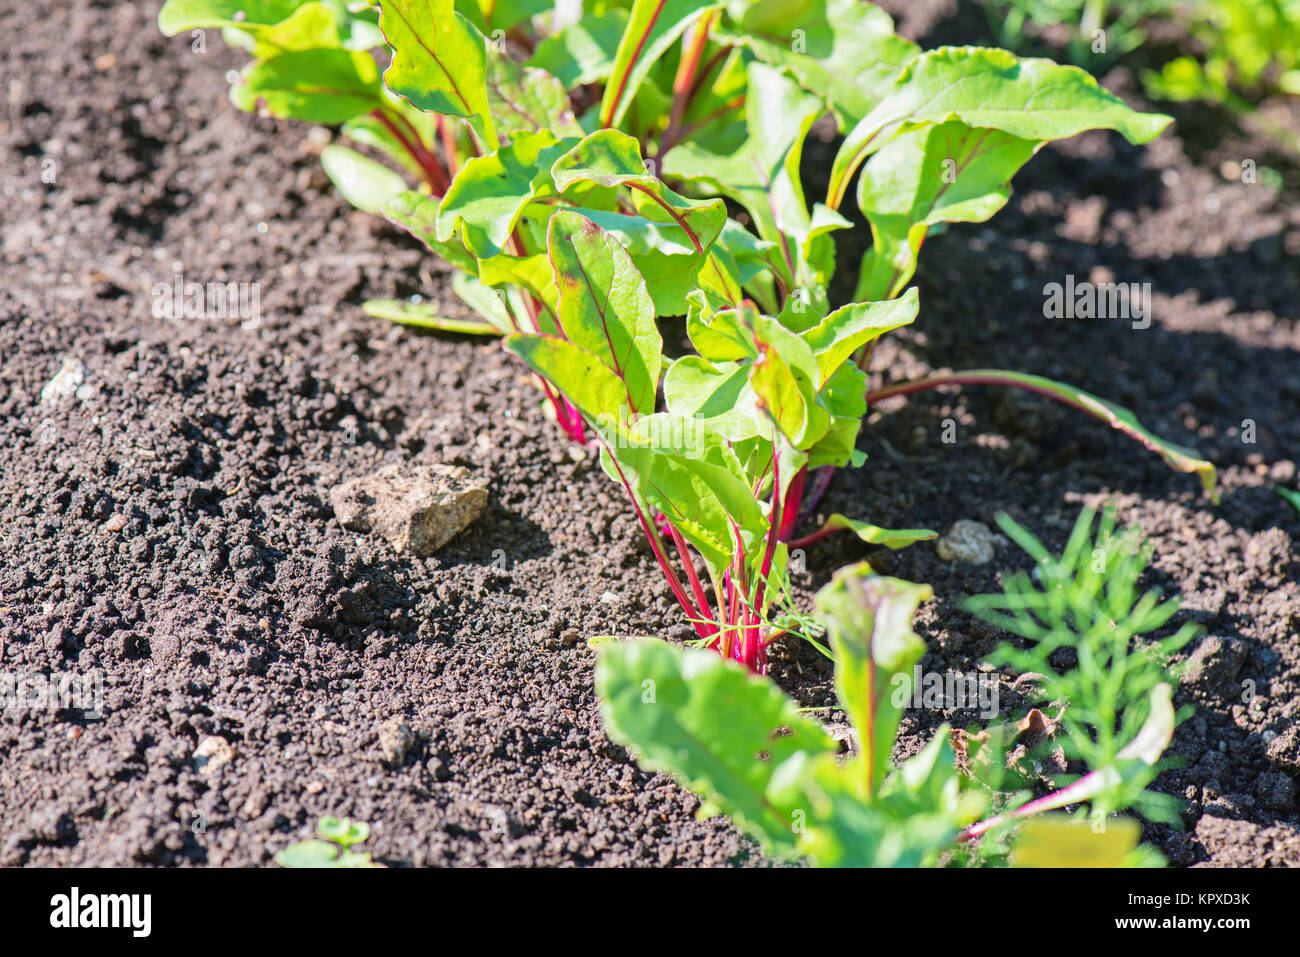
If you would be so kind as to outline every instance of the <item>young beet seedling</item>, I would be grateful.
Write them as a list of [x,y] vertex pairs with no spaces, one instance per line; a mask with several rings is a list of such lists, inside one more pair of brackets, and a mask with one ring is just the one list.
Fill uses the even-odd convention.
[[[1105,518],[1095,542],[1090,535],[1093,512],[1084,511],[1062,558],[1050,557],[1030,535],[1007,520],[1003,526],[1039,560],[1040,589],[1026,575],[1010,578],[1005,596],[985,596],[971,605],[1033,642],[1029,651],[999,650],[994,660],[1042,670],[1044,695],[1060,710],[1051,728],[1064,729],[1066,753],[1089,769],[1041,798],[1006,788],[1024,783],[1007,748],[1025,725],[997,725],[976,736],[942,727],[919,753],[894,767],[892,760],[902,707],[910,698],[912,671],[926,649],[909,622],[930,588],[873,574],[866,564],[841,570],[817,596],[817,616],[825,623],[834,657],[836,694],[854,729],[856,746],[849,757],[773,683],[708,654],[646,639],[609,643],[601,651],[596,680],[606,729],[613,739],[632,748],[644,769],[669,772],[752,834],[774,855],[806,857],[819,866],[930,866],[947,863],[976,865],[1006,858],[1020,865],[1149,864],[1159,860],[1154,850],[1136,848],[1137,827],[1110,816],[1129,807],[1157,820],[1170,820],[1172,799],[1147,791],[1177,723],[1165,663],[1195,633],[1192,625],[1152,645],[1133,640],[1167,622],[1176,605],[1133,590],[1147,557],[1128,536],[1112,540],[1113,516]],[[1063,646],[1075,649],[1079,665],[1063,672],[1051,668],[1046,658]],[[1070,819],[1041,814],[1077,804],[1088,806]]]
[[[332,0],[169,0],[159,17],[164,33],[216,26],[255,57],[231,91],[237,106],[313,122],[339,125],[353,143],[389,158],[392,169],[347,146],[332,145],[321,155],[327,171],[346,198],[405,227],[459,270],[452,287],[482,319],[445,319],[424,305],[393,301],[367,303],[371,314],[458,332],[557,334],[558,285],[547,246],[548,222],[559,208],[577,208],[621,243],[647,283],[657,316],[687,315],[705,337],[713,315],[751,303],[798,335],[817,325],[832,311],[826,290],[835,266],[834,232],[850,224],[839,211],[857,174],[857,205],[871,225],[874,243],[861,264],[856,300],[893,300],[907,287],[928,230],[939,223],[985,221],[1006,203],[1013,175],[1045,142],[1094,128],[1113,128],[1135,143],[1158,135],[1169,118],[1136,114],[1080,70],[969,46],[926,52],[895,34],[887,13],[857,0],[817,0],[810,4],[597,0],[567,23],[549,3],[434,0],[380,0],[378,8]],[[865,395],[869,402],[946,385],[997,384],[1029,389],[1082,410],[1138,439],[1183,471],[1196,471],[1213,493],[1213,466],[1143,430],[1130,412],[1060,383],[1004,370],[973,370],[890,385]],[[627,134],[648,158],[638,179],[556,178],[556,167],[594,149],[590,135],[615,128]],[[845,136],[824,203],[806,203],[799,174],[803,143],[814,121],[829,111]],[[778,537],[788,541],[824,491],[834,469],[826,464],[810,483],[806,466],[791,474]],[[557,421],[574,440],[586,438],[581,416],[568,399],[542,379]],[[739,204],[752,231],[727,215],[717,196]],[[859,525],[835,515],[812,537]],[[392,50],[382,81],[369,50]],[[868,343],[853,358],[863,368],[871,355]]]
[[[700,641],[760,672],[787,593],[787,542],[805,543],[843,528],[890,548],[935,536],[925,528],[894,531],[836,514],[803,540],[794,537],[837,467],[863,462],[854,445],[869,402],[943,385],[1002,384],[1030,389],[1081,409],[1134,436],[1214,489],[1213,466],[1148,434],[1127,411],[1050,380],[997,370],[955,373],[868,390],[864,370],[876,338],[915,319],[916,292],[904,294],[929,228],[938,223],[985,220],[1007,202],[1010,178],[1045,142],[1094,128],[1113,128],[1135,143],[1157,136],[1169,118],[1135,113],[1080,70],[971,46],[925,52],[894,34],[889,17],[869,4],[832,0],[804,4],[605,2],[567,25],[546,4],[379,0],[378,9],[313,0],[169,0],[159,18],[165,31],[222,26],[255,57],[231,91],[238,106],[318,123],[339,124],[354,142],[392,159],[392,170],[345,146],[332,146],[322,158],[343,195],[405,227],[460,271],[452,287],[482,316],[482,323],[451,322],[405,303],[370,303],[371,312],[425,325],[504,334],[506,347],[532,369],[568,436],[600,443],[603,467],[628,492],[657,561]],[[861,264],[857,301],[834,309],[827,291],[835,266],[834,233],[850,224],[839,211],[856,175],[858,207],[871,224],[874,245]],[[844,134],[825,201],[808,205],[799,174],[803,145],[814,120],[829,111]],[[663,356],[657,319],[682,315],[696,353],[672,362]],[[381,80],[370,50],[382,40],[392,55]],[[728,214],[727,200],[741,207],[750,228]]]
[[371,830],[366,823],[326,816],[321,819],[317,827],[319,838],[300,842],[284,849],[276,855],[276,862],[286,868],[376,868],[384,865],[372,861],[370,853],[354,850],[354,846],[366,842]]

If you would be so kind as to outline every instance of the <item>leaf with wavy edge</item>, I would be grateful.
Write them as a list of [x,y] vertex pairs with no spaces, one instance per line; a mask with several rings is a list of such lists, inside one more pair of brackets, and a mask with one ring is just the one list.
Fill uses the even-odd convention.
[[711,651],[676,648],[658,640],[637,640],[605,644],[596,666],[596,687],[606,730],[612,739],[634,750],[643,768],[668,772],[724,812],[776,853],[795,854],[799,835],[794,826],[805,803],[801,795],[785,796],[811,760],[834,751],[834,743],[822,728],[799,713],[797,705],[770,680],[750,674],[745,669]]
[[381,0],[380,28],[394,52],[384,77],[387,88],[423,111],[472,119],[488,148],[494,150],[499,146],[489,102],[487,86],[486,41],[482,34],[468,19],[456,10],[453,0]]
[[838,209],[846,193],[850,179],[865,160],[897,134],[915,126],[957,120],[974,127],[998,129],[1022,139],[1044,141],[1069,137],[1089,129],[1106,128],[1116,130],[1132,143],[1146,143],[1164,130],[1172,118],[1158,114],[1143,114],[1133,110],[1084,71],[1042,59],[1020,59],[1005,51],[978,47],[942,47],[919,56],[902,70],[891,92],[849,132],[834,161],[826,205]]

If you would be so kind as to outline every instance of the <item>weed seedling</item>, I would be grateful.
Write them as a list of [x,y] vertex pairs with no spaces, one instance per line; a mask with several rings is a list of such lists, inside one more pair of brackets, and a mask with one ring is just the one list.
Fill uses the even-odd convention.
[[369,852],[353,850],[354,846],[365,842],[370,835],[369,824],[327,816],[321,819],[317,827],[318,838],[297,843],[279,852],[275,858],[276,862],[285,868],[359,868],[380,867],[384,865],[372,861]]

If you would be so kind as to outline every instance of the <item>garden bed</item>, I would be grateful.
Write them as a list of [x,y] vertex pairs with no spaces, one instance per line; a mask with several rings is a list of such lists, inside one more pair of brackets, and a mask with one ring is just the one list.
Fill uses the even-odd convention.
[[[102,675],[104,711],[9,709],[0,713],[0,865],[261,865],[328,813],[371,822],[370,851],[388,865],[757,865],[763,855],[724,819],[697,821],[698,800],[663,777],[647,774],[603,734],[592,687],[592,635],[687,634],[630,513],[593,459],[544,424],[535,389],[495,341],[421,335],[361,314],[361,301],[444,288],[445,268],[402,232],[345,205],[319,170],[320,139],[306,126],[254,118],[229,105],[223,74],[241,62],[208,30],[206,53],[156,32],[157,2],[111,5],[77,0],[53,10],[29,2],[5,9],[7,99],[0,114],[0,356],[0,672]],[[1156,434],[1197,449],[1220,467],[1222,504],[1114,431],[1040,400],[978,390],[883,403],[862,430],[867,466],[838,473],[820,509],[865,514],[885,526],[940,528],[1004,510],[1058,547],[1082,504],[1113,501],[1155,546],[1151,583],[1183,595],[1184,614],[1207,628],[1206,665],[1175,697],[1197,708],[1170,746],[1185,765],[1158,778],[1157,788],[1189,800],[1184,831],[1148,825],[1145,833],[1176,865],[1300,865],[1295,753],[1268,747],[1266,732],[1293,738],[1300,711],[1300,517],[1272,488],[1294,485],[1300,446],[1300,212],[1267,186],[1225,180],[1224,166],[1268,151],[1240,132],[1216,146],[1188,110],[1147,148],[1096,132],[1044,150],[1017,179],[1011,204],[987,225],[957,227],[929,241],[918,277],[923,311],[915,326],[879,347],[873,368],[1010,366],[1070,382],[1133,409]],[[412,560],[337,524],[327,494],[339,483],[403,459],[469,466],[491,487],[488,512],[434,557]],[[891,574],[935,587],[918,620],[930,670],[971,672],[999,637],[957,606],[1026,560],[1006,543],[988,565],[953,564],[925,543],[877,557]],[[1065,276],[1153,283],[1154,321],[1144,330],[1121,320],[1044,319],[1043,286]],[[260,317],[250,322],[155,318],[154,285],[184,280],[259,283]],[[805,706],[833,705],[830,664],[809,646],[787,646],[771,674]],[[803,598],[868,547],[833,537],[809,548]],[[915,752],[942,720],[975,724],[976,712],[905,712],[899,754]],[[899,23],[928,46],[953,39],[954,25],[913,13]],[[416,735],[408,750],[380,730],[395,716]],[[220,762],[194,753],[212,735],[230,743]],[[1132,77],[1115,70],[1106,85],[1134,97]],[[41,393],[63,368],[69,394]],[[943,419],[955,421],[957,442],[942,441]],[[1243,419],[1254,422],[1256,443],[1242,442]],[[1019,704],[1006,682],[1003,709]]]

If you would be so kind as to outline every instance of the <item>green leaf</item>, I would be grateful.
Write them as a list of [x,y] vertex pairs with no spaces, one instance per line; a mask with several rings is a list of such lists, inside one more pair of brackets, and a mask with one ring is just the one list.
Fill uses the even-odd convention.
[[331,143],[321,151],[322,166],[327,175],[346,200],[357,208],[369,213],[378,214],[388,200],[407,190],[407,184],[402,176],[385,166],[345,146]]
[[859,180],[858,205],[872,226],[873,245],[863,258],[857,294],[858,298],[875,298],[896,295],[915,272],[918,253],[931,225],[941,222],[983,222],[1002,208],[1011,194],[1010,179],[1044,143],[1025,140],[994,129],[973,129],[955,120],[900,135],[872,156]]
[[1300,491],[1292,490],[1287,488],[1277,487],[1275,490],[1278,494],[1295,508],[1298,514],[1300,514]]
[[1013,867],[1026,868],[1122,868],[1140,839],[1140,824],[1131,818],[1108,821],[1104,829],[1096,831],[1090,822],[1060,814],[1047,814],[1028,821],[1018,835],[1008,863]]
[[1088,129],[1105,128],[1116,130],[1132,143],[1144,143],[1156,137],[1172,120],[1165,115],[1137,113],[1103,88],[1085,71],[1041,59],[1020,59],[1005,51],[973,47],[944,47],[924,53],[905,67],[888,95],[849,132],[833,164],[827,205],[838,209],[853,175],[870,154],[884,146],[893,136],[914,126],[959,120],[969,127],[997,129],[1024,140],[1043,141],[1069,137]]
[[662,341],[655,323],[655,308],[644,281],[625,249],[608,233],[586,217],[564,209],[551,218],[548,230],[548,250],[559,292],[558,315],[565,335],[574,345],[596,356],[624,383],[627,405],[632,412],[644,414],[654,412],[662,355]]
[[283,867],[290,868],[329,868],[338,866],[340,848],[335,843],[313,839],[295,844],[277,853],[275,861]]
[[750,365],[749,383],[776,425],[795,448],[805,450],[821,439],[830,427],[830,414],[816,396],[821,376],[818,361],[811,348],[804,340],[773,319],[758,315],[753,317],[752,334],[758,355]]
[[713,311],[705,302],[705,296],[701,291],[696,291],[688,296],[687,331],[689,337],[699,355],[710,362],[722,362],[755,358],[756,352],[748,327],[753,322],[742,317],[756,312],[752,303],[743,303],[736,308]]
[[267,24],[250,24],[247,20],[230,25],[223,25],[223,35],[237,31],[248,38],[254,58],[260,60],[270,59],[283,53],[311,49],[340,47],[340,31],[335,12],[324,2],[307,2],[298,7],[291,16],[279,23]]
[[278,24],[292,16],[304,0],[167,0],[158,14],[159,29],[165,36],[173,36],[192,29],[210,29],[231,27],[242,29]]
[[548,256],[540,253],[524,257],[500,255],[478,261],[479,279],[484,286],[508,289],[512,286],[525,290],[544,307],[538,316],[540,327],[537,331],[547,334],[558,335],[558,291]]
[[498,143],[487,93],[486,43],[483,36],[473,24],[455,9],[453,0],[380,0],[380,26],[394,52],[392,60],[383,77],[388,88],[423,111],[472,119],[489,149],[497,149]]
[[[609,445],[616,459],[635,475],[638,494],[656,510],[666,515],[699,552],[718,577],[733,563],[739,534],[746,555],[757,565],[759,545],[768,531],[768,521],[740,462],[725,437],[698,419],[660,413],[643,417],[626,430],[615,429]],[[611,422],[602,425],[610,432]]]
[[[636,139],[616,130],[601,130],[586,137],[553,164],[552,173],[557,190],[566,191],[574,184],[584,182],[608,188],[624,187],[632,191],[631,196],[639,216],[660,226],[640,239],[644,248],[676,256],[678,251],[669,249],[667,244],[678,235],[685,237],[690,246],[679,251],[685,257],[676,267],[662,261],[644,265],[643,274],[658,285],[656,301],[662,314],[679,315],[686,311],[685,296],[694,285],[695,277],[706,261],[710,249],[722,231],[727,219],[725,204],[721,199],[706,201],[689,200],[674,192],[648,171]],[[609,220],[593,212],[587,215],[610,229]],[[628,223],[625,228],[644,232],[644,225]],[[636,258],[637,248],[628,242],[629,250]]]
[[890,15],[877,6],[855,0],[760,0],[747,4],[735,31],[721,31],[719,37],[749,46],[760,59],[773,66],[788,67],[803,88],[824,98],[834,113],[841,131],[851,128],[887,94],[900,69],[918,55],[919,47],[895,33]]
[[854,302],[839,309],[799,335],[815,353],[820,375],[816,383],[819,390],[851,355],[863,346],[887,332],[911,323],[917,315],[919,308],[917,291],[913,288],[899,298],[881,302]]
[[527,65],[543,69],[557,78],[567,90],[604,80],[612,73],[619,44],[628,23],[628,12],[618,7],[613,7],[596,16],[584,15],[582,19],[543,39],[538,45]]
[[[824,296],[823,287],[829,278],[825,268],[825,250],[829,247],[824,232],[845,222],[821,221],[815,234],[800,182],[799,169],[804,137],[824,108],[820,99],[801,90],[788,76],[759,62],[748,67],[749,85],[747,115],[749,138],[728,157],[706,152],[686,142],[672,149],[664,158],[665,174],[698,183],[743,205],[752,216],[761,238],[776,246],[775,265],[787,286],[801,285],[814,295]],[[823,270],[812,269],[809,261],[817,251],[810,248],[820,235]]]
[[849,529],[861,540],[869,544],[879,545],[896,550],[918,542],[937,538],[937,532],[927,529],[885,529],[864,521],[851,519],[839,513],[833,513],[823,525],[823,529]]
[[370,834],[370,828],[368,824],[363,822],[354,822],[347,818],[341,819],[331,816],[325,816],[318,823],[317,832],[320,837],[346,847],[366,841]]
[[557,137],[580,137],[583,132],[572,112],[566,87],[561,81],[544,70],[531,66],[524,66],[505,56],[494,56],[489,59],[487,80],[488,100],[500,134],[509,135],[521,130],[538,133],[548,130]]
[[515,333],[505,339],[505,347],[521,359],[535,372],[558,387],[580,411],[594,420],[604,416],[617,419],[619,408],[625,406],[627,401],[624,383],[594,355],[568,341],[551,336]]
[[532,200],[554,194],[550,171],[551,164],[573,144],[573,140],[559,141],[548,131],[538,133],[519,131],[510,144],[485,155],[470,158],[458,172],[438,207],[436,236],[441,243],[450,240],[458,227],[465,247],[473,255],[483,258],[499,255],[514,230],[525,207]]
[[551,10],[555,4],[549,0],[476,0],[484,22],[489,29],[494,32],[498,30],[506,31],[518,24],[533,17]]
[[[491,288],[484,282],[469,273],[459,272],[454,274],[451,287],[458,297],[503,335],[507,335],[526,327],[516,322],[511,313],[512,307],[517,309],[516,315],[522,315],[525,310],[518,307],[517,290],[498,291]],[[540,331],[552,334],[556,330],[551,326]],[[494,257],[493,261],[506,259],[504,257]]]
[[946,725],[941,725],[921,752],[904,762],[887,780],[873,800],[863,801],[853,776],[854,762],[841,766],[823,755],[799,781],[810,804],[809,825],[802,836],[800,847],[820,867],[917,867],[938,865],[940,854],[951,847],[963,819],[976,812],[983,802],[962,796]]
[[679,649],[659,641],[639,640],[607,645],[596,665],[596,686],[605,727],[612,739],[632,749],[645,769],[668,772],[728,815],[776,854],[792,854],[796,849],[802,800],[786,801],[779,796],[814,758],[833,752],[833,742],[820,727],[801,716],[795,703],[768,679],[748,674],[743,668],[711,651]]
[[342,123],[382,105],[382,93],[374,60],[369,53],[339,49],[313,49],[287,53],[266,61],[250,64],[231,88],[230,96],[236,106],[247,111],[255,111],[262,105],[274,116],[327,125]]
[[769,421],[760,410],[757,396],[748,383],[749,365],[721,362],[714,364],[700,356],[687,355],[672,363],[664,377],[664,392],[666,407],[674,415],[697,418],[733,442],[768,434],[773,430]]
[[439,314],[435,305],[431,303],[413,303],[403,300],[370,300],[362,304],[362,309],[367,315],[415,327],[454,333],[497,336],[502,334],[500,329],[484,320],[444,317]]
[[[663,222],[640,215],[629,215],[580,207],[576,211],[585,216],[611,234],[622,244],[645,279],[658,315],[681,315],[688,310],[687,296],[694,290],[704,271],[695,244],[687,230],[671,221]],[[705,211],[685,210],[680,213],[697,237],[710,235],[717,213],[711,208]]]
[[472,275],[478,271],[475,257],[467,251],[460,241],[444,242],[437,239],[439,200],[415,191],[408,191],[395,196],[383,205],[381,212],[388,220],[405,229],[424,243],[430,250],[461,270]]
[[681,35],[688,25],[705,11],[720,8],[720,2],[707,3],[696,0],[634,0],[628,24],[619,45],[611,75],[606,86],[600,109],[600,126],[605,127],[617,126],[622,120],[638,89],[653,65]]
[[827,626],[836,663],[836,689],[841,703],[857,732],[862,747],[852,771],[860,801],[871,801],[884,780],[901,712],[896,700],[906,700],[909,695],[894,695],[899,686],[910,688],[912,666],[925,654],[924,642],[912,631],[911,621],[919,605],[933,596],[930,587],[876,575],[867,562],[840,570],[816,596],[816,609]]

